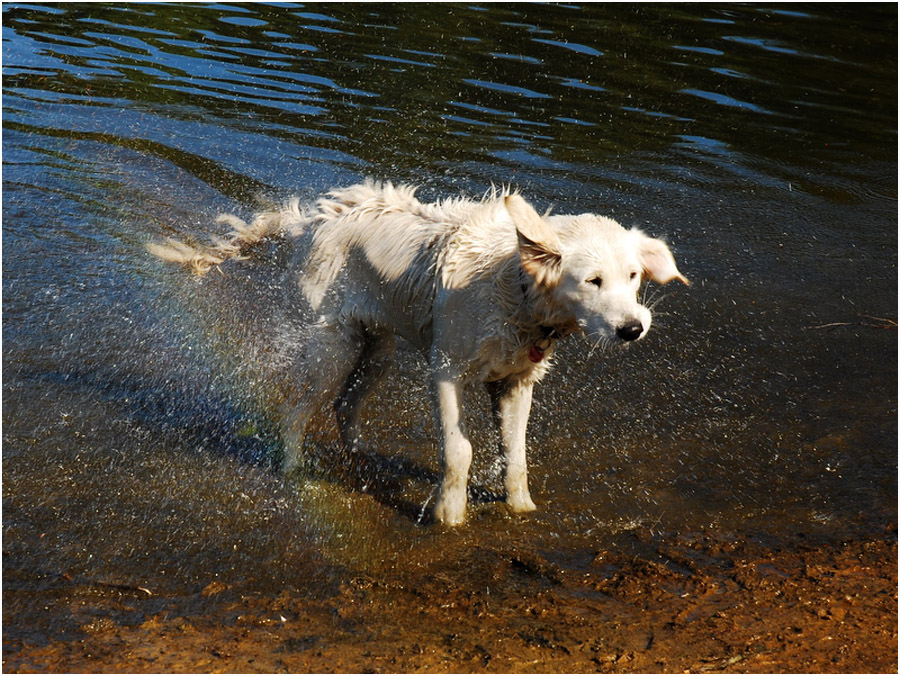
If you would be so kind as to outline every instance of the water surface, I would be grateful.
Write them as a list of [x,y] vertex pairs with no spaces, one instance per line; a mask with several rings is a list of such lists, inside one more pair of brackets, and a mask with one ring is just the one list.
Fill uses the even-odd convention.
[[[575,566],[640,525],[662,535],[707,532],[786,545],[813,537],[835,540],[882,533],[896,523],[897,112],[896,7],[891,5],[400,5],[3,4],[3,563],[7,589],[39,590],[63,574],[192,593],[213,579],[255,590],[286,585],[314,590],[348,570],[452,565],[454,551],[502,541]],[[326,482],[307,487],[283,480],[270,466],[280,447],[271,416],[252,395],[229,347],[235,339],[251,345],[270,305],[279,264],[253,261],[199,282],[148,257],[143,246],[167,235],[202,238],[223,210],[249,217],[257,205],[297,194],[305,198],[367,177],[420,183],[422,198],[481,194],[496,183],[512,183],[541,209],[599,212],[667,239],[692,287],[647,290],[661,299],[649,338],[623,352],[600,354],[576,339],[560,349],[557,369],[538,387],[530,430],[532,491],[541,510],[526,518],[509,518],[491,500],[502,484],[483,394],[474,392],[470,418],[477,445],[470,524],[453,534],[419,523],[432,503],[437,466],[421,360],[409,351],[369,407],[366,433],[389,476],[368,491]],[[334,434],[323,421],[318,442],[327,447]]]

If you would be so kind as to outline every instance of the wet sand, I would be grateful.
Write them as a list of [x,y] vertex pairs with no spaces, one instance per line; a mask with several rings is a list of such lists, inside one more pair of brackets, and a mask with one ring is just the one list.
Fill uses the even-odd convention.
[[522,548],[479,546],[458,559],[411,571],[396,565],[385,575],[336,574],[324,584],[266,594],[213,581],[185,596],[159,594],[150,586],[142,587],[5,568],[3,671],[8,672],[419,672],[562,673],[693,672],[897,673],[897,529],[890,527],[882,538],[830,544],[799,543],[788,548],[770,548],[719,535],[661,536],[643,528],[632,532],[629,551],[585,551],[579,564],[560,565]]

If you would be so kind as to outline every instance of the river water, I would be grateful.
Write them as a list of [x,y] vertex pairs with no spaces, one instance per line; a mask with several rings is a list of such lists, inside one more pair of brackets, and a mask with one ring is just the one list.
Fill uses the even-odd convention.
[[[167,5],[3,4],[3,566],[6,589],[40,591],[61,575],[194,592],[211,580],[255,590],[316,587],[343,571],[452,566],[453,552],[499,541],[532,549],[562,565],[576,566],[638,526],[661,535],[709,532],[782,546],[816,537],[835,541],[887,532],[897,521],[897,11],[895,5],[519,5],[501,4]],[[476,444],[470,522],[448,533],[421,520],[432,504],[437,463],[421,360],[409,351],[368,407],[366,434],[383,474],[374,487],[284,481],[271,466],[280,444],[271,417],[244,388],[228,345],[253,339],[270,303],[278,264],[255,260],[197,281],[148,257],[144,246],[165,236],[203,237],[223,211],[249,217],[260,202],[316,194],[369,177],[420,184],[422,198],[481,194],[493,184],[512,183],[541,210],[600,213],[667,239],[692,286],[649,290],[660,300],[649,337],[625,351],[601,354],[574,338],[558,351],[557,367],[537,389],[530,431],[531,485],[540,511],[523,518],[508,517],[493,499],[502,484],[483,393],[473,392],[470,418]],[[333,444],[334,432],[323,420],[318,444]]]

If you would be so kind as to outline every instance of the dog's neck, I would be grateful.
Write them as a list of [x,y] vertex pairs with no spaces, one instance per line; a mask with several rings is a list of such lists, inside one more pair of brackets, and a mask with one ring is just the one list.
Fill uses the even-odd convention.
[[540,288],[531,276],[519,265],[517,267],[516,282],[520,299],[516,313],[515,322],[520,329],[531,334],[538,334],[538,341],[551,341],[568,336],[578,328],[575,318],[566,313],[562,313],[548,301],[546,292]]

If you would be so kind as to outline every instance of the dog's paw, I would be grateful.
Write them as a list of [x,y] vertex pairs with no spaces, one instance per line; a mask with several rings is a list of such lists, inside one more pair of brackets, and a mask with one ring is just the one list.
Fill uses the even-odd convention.
[[525,513],[535,511],[537,508],[527,491],[524,493],[518,493],[506,496],[506,504],[509,510],[514,513]]
[[466,509],[465,496],[462,500],[446,499],[442,497],[435,506],[434,513],[434,517],[435,521],[446,526],[457,526],[465,523]]

